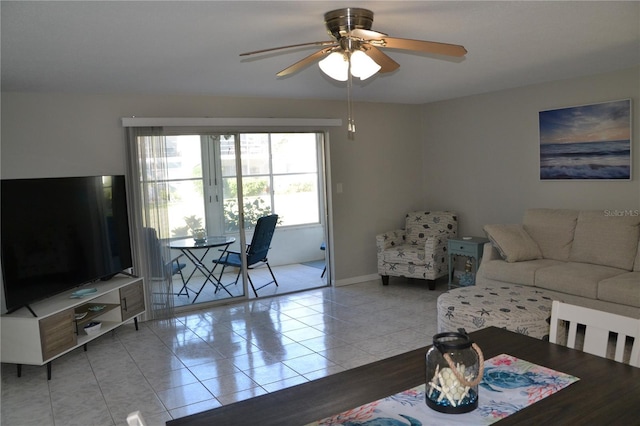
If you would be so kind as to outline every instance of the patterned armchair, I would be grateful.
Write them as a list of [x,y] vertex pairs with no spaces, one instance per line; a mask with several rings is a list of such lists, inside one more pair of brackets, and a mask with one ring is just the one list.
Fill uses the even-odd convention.
[[435,289],[435,279],[448,274],[447,239],[457,236],[457,217],[454,212],[446,211],[416,211],[406,214],[406,229],[399,229],[376,235],[378,273],[382,276],[383,285],[388,285],[390,276],[395,276],[424,279],[428,281],[429,289]]

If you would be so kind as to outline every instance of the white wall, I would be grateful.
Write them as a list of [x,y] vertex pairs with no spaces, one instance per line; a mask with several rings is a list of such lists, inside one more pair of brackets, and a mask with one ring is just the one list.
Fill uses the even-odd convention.
[[[259,117],[342,118],[346,124],[346,102],[311,100],[239,98],[196,96],[162,96],[37,93],[21,93],[3,92],[1,102],[1,178],[45,177],[96,174],[123,174],[125,170],[124,132],[120,123],[120,117]],[[419,106],[357,102],[354,109],[357,126],[356,140],[348,141],[345,127],[330,129],[330,180],[333,192],[332,208],[334,231],[333,255],[335,268],[334,278],[340,283],[353,281],[376,273],[375,233],[398,227],[407,209],[422,207],[422,167]],[[342,183],[343,193],[337,193],[334,186]]]
[[[632,97],[636,111],[640,97],[640,68],[629,70],[508,90],[420,106],[372,103],[357,103],[355,109],[358,133],[355,141],[348,141],[345,127],[330,129],[330,155],[335,273],[338,284],[352,282],[376,275],[375,234],[403,226],[405,212],[416,209],[454,209],[460,216],[460,234],[482,235],[482,225],[489,223],[520,222],[525,209],[531,207],[614,209],[636,209],[640,207],[640,175],[638,131],[633,131],[633,180],[624,182],[541,182],[538,177],[538,112],[542,110]],[[125,173],[124,133],[119,120],[123,116],[161,117],[273,117],[346,118],[346,103],[336,101],[210,97],[206,96],[166,96],[11,93],[4,92],[1,101],[1,178],[10,178]],[[634,128],[638,127],[638,113],[634,112]],[[343,193],[336,192],[337,183],[342,184]]]
[[[425,205],[433,209],[448,208],[459,212],[460,234],[483,236],[482,226],[491,223],[520,223],[526,208],[555,208],[632,210],[640,208],[640,153],[638,109],[640,109],[640,66],[631,69],[599,75],[536,85],[424,105],[422,109],[423,128]],[[632,99],[633,120],[632,141],[632,181],[539,181],[538,111],[628,98]]]

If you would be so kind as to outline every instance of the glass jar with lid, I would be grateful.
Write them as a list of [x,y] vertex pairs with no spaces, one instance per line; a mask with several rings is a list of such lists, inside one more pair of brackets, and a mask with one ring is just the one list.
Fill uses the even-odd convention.
[[482,378],[484,367],[484,359],[480,348],[475,344],[464,330],[460,328],[459,332],[447,332],[434,335],[433,340],[433,345],[426,354],[426,387],[425,396],[426,404],[431,408],[439,412],[455,414],[470,412],[478,407],[478,385]]

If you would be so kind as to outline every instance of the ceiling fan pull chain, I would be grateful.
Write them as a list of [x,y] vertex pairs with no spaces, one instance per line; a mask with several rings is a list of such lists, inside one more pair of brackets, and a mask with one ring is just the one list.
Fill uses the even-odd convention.
[[353,116],[353,109],[351,93],[352,89],[351,57],[350,52],[347,52],[348,62],[348,68],[347,91],[347,101],[348,123],[347,127],[348,131],[348,140],[354,140],[355,138],[356,127],[355,126],[355,120]]

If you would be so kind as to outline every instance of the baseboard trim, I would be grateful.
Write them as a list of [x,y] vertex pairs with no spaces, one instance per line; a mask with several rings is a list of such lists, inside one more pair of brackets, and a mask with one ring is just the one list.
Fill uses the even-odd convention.
[[380,275],[376,274],[372,274],[370,275],[360,276],[343,279],[335,281],[335,287],[349,285],[369,281],[380,280]]

